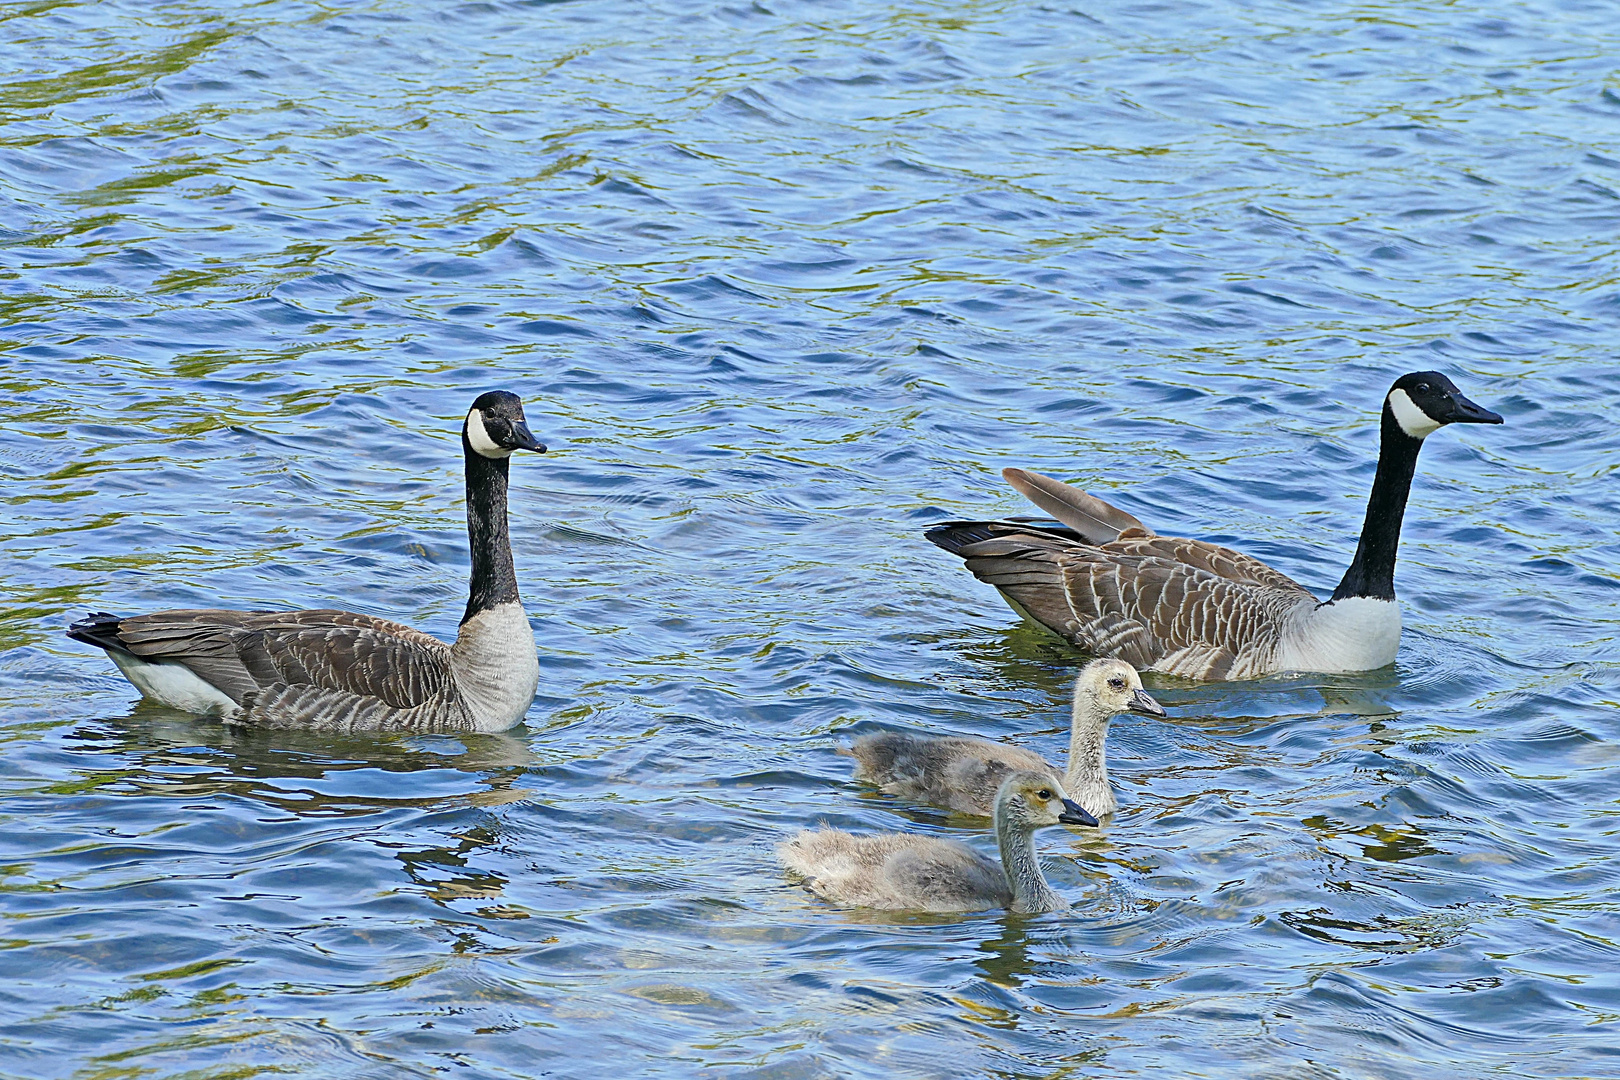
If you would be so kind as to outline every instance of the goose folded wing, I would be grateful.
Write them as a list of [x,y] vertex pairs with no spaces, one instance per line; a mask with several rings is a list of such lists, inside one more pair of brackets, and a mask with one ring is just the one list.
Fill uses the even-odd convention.
[[412,640],[370,626],[303,627],[290,631],[275,629],[258,631],[238,643],[241,658],[260,685],[303,685],[375,698],[396,709],[409,709],[445,695],[452,683],[448,646],[434,639]]
[[989,540],[1004,539],[1049,551],[1102,552],[1126,556],[1150,557],[1193,567],[1234,582],[1295,593],[1302,598],[1311,596],[1308,590],[1293,579],[1256,558],[1218,544],[1185,538],[1160,536],[1135,528],[1124,529],[1114,538],[1102,543],[1091,540],[1070,526],[1016,518],[992,521],[948,521],[928,528],[924,537],[947,551],[966,559],[990,550],[983,545]]
[[1119,539],[1101,546],[1102,550],[1124,556],[1148,557],[1181,564],[1207,572],[1225,580],[1271,589],[1291,591],[1303,598],[1312,596],[1307,589],[1291,578],[1256,558],[1217,544],[1184,538],[1157,536],[1134,536],[1127,533]]
[[1086,635],[1098,643],[1098,655],[1123,655],[1108,650],[1109,643],[1118,636],[1143,645],[1149,667],[1179,653],[1196,654],[1204,668],[1203,677],[1225,677],[1240,654],[1274,645],[1279,631],[1279,616],[1299,600],[1292,592],[1266,589],[1244,581],[1226,578],[1191,564],[1149,556],[1132,556],[1100,551],[1095,554],[1070,551],[1063,560],[1065,595]]
[[214,609],[178,609],[125,618],[117,623],[115,632],[107,636],[119,647],[141,660],[182,664],[239,703],[260,688],[242,664],[235,643],[246,630],[246,622],[261,613]]
[[1278,615],[1308,593],[1296,585],[1291,589],[1264,588],[1251,581],[1224,577],[1200,566],[1150,554],[1135,554],[1113,550],[1125,541],[1101,547],[1061,542],[1050,536],[1013,534],[971,544],[960,551],[974,575],[999,589],[1033,618],[1093,655],[1116,657],[1149,669],[1166,657],[1185,651],[1197,651],[1212,674],[1231,667],[1240,651],[1275,639]]
[[343,611],[310,611],[275,613],[200,610],[165,612],[123,620],[118,633],[123,646],[139,658],[180,662],[239,702],[272,687],[304,686],[375,698],[396,709],[414,708],[452,689],[448,645],[401,624]]
[[1091,652],[1123,658],[1140,667],[1148,667],[1156,655],[1156,643],[1145,625],[1118,612],[1098,611],[1096,604],[1083,604],[1078,610],[1070,594],[1070,575],[1077,569],[1069,558],[1070,552],[1098,552],[1096,547],[1074,544],[1046,534],[1006,532],[964,546],[957,552],[977,578],[996,587],[1028,617]]

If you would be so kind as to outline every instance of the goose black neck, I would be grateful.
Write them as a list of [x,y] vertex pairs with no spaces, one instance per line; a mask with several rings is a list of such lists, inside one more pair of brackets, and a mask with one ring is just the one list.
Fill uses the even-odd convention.
[[1360,539],[1354,559],[1334,593],[1332,601],[1361,596],[1394,601],[1393,576],[1403,517],[1422,440],[1409,435],[1399,426],[1387,401],[1382,409],[1380,454]]
[[508,530],[507,509],[508,460],[486,458],[471,449],[463,435],[468,529],[471,560],[469,599],[462,623],[466,623],[476,615],[502,604],[519,601],[519,597]]

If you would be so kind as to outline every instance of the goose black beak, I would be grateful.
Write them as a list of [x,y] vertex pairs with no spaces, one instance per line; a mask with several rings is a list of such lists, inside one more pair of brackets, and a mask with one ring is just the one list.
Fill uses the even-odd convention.
[[1154,716],[1163,717],[1167,716],[1167,712],[1164,707],[1142,689],[1138,689],[1133,692],[1129,706],[1130,711]]
[[538,441],[523,421],[515,421],[511,427],[511,435],[510,448],[514,450],[527,450],[539,453],[544,453],[547,447]]
[[1093,827],[1099,824],[1098,819],[1072,800],[1065,798],[1063,802],[1065,809],[1059,817],[1059,821],[1066,824],[1080,825]]
[[1502,424],[1504,421],[1502,416],[1482,407],[1460,394],[1455,394],[1451,399],[1451,413],[1442,420],[1446,423],[1473,423]]

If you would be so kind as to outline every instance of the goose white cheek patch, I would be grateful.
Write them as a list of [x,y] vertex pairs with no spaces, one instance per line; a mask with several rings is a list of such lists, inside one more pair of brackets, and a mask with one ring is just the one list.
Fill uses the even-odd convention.
[[466,422],[466,430],[468,442],[472,449],[483,457],[494,459],[509,458],[514,451],[499,445],[489,436],[478,409],[469,410]]
[[1415,404],[1403,389],[1396,389],[1391,391],[1387,399],[1393,414],[1399,425],[1406,434],[1414,438],[1420,439],[1437,430],[1443,425],[1429,416]]

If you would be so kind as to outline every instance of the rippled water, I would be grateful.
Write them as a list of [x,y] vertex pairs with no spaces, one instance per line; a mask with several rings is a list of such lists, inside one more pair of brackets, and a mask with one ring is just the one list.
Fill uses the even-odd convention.
[[[736,4],[41,3],[0,3],[0,473],[6,478],[0,672],[0,1074],[10,1077],[704,1076],[1612,1076],[1620,1074],[1619,648],[1620,21],[1605,3]],[[790,885],[771,845],[811,822],[989,838],[959,820],[851,784],[843,733],[884,725],[980,733],[1059,754],[1075,655],[1029,630],[919,531],[939,518],[1026,511],[997,474],[1014,463],[1077,479],[1166,531],[1233,542],[1328,590],[1353,552],[1388,379],[1438,366],[1508,425],[1441,432],[1423,453],[1397,576],[1408,624],[1397,666],[1363,676],[1150,684],[1173,716],[1119,718],[1110,747],[1123,809],[1103,830],[1047,830],[1040,844],[1072,914],[909,918],[836,910]],[[140,704],[103,656],[60,635],[84,609],[346,605],[452,635],[466,595],[457,423],[474,393],[511,387],[553,453],[514,466],[513,536],[544,669],[528,725],[504,737],[336,739],[240,731]]]

